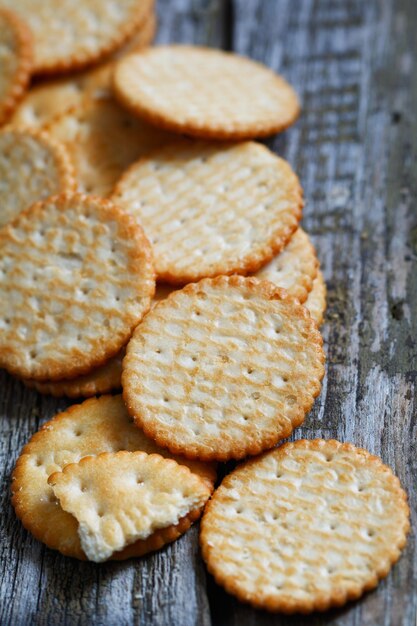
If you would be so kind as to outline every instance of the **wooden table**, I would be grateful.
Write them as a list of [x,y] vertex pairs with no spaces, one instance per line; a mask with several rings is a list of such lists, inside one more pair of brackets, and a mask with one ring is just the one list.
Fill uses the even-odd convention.
[[[281,73],[296,87],[303,103],[302,117],[294,127],[268,144],[290,161],[300,177],[305,191],[306,205],[303,224],[315,243],[328,286],[328,313],[324,331],[329,367],[320,398],[295,438],[333,437],[362,446],[379,455],[395,470],[408,492],[415,517],[417,463],[416,446],[417,426],[414,388],[417,369],[417,217],[416,208],[417,180],[417,0],[242,0],[210,2],[202,0],[159,0],[159,42],[201,43],[231,49],[260,60]],[[197,526],[172,546],[141,560],[100,565],[76,562],[46,548],[26,533],[15,517],[9,502],[9,476],[20,449],[42,422],[71,403],[38,395],[1,372],[0,383],[3,391],[0,398],[2,499],[0,584],[1,592],[0,624],[96,625],[197,626],[336,624],[340,626],[414,626],[416,614],[417,563],[413,531],[403,556],[390,575],[373,593],[341,610],[306,618],[268,615],[238,603],[218,588],[206,573],[199,554]]]

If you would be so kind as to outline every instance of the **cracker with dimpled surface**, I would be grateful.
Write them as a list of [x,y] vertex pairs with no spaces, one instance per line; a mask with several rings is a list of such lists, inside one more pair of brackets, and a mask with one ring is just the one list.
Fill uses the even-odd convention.
[[127,108],[155,125],[173,131],[207,139],[239,140],[271,135],[286,128],[298,118],[300,107],[297,96],[293,89],[285,80],[263,65],[242,56],[218,50],[193,46],[172,45],[154,47],[122,59],[115,70],[114,87],[116,95]]
[[[46,125],[59,115],[74,106],[80,105],[84,99],[89,97],[98,98],[111,95],[111,79],[114,66],[114,62],[110,61],[97,67],[39,84],[30,89],[23,100],[15,111],[11,120],[12,125],[21,125],[39,128]],[[152,15],[127,45],[132,46],[136,49],[150,44],[154,36],[156,27],[156,18]],[[122,54],[123,49],[116,54]]]
[[160,280],[179,285],[222,274],[245,273],[257,270],[282,249],[298,226],[303,205],[302,192],[298,179],[287,162],[278,157],[261,144],[246,142],[238,144],[217,144],[206,142],[177,141],[155,151],[132,165],[117,183],[112,199],[139,222],[153,245],[157,275]]
[[65,147],[45,133],[40,131],[25,129],[17,129],[9,127],[0,131],[0,228],[13,219],[22,211],[26,209],[35,202],[59,193],[74,191],[76,185],[73,168]]
[[71,157],[77,173],[78,184],[81,191],[105,196],[109,194],[123,171],[136,160],[153,149],[162,145],[173,138],[170,134],[159,130],[136,118],[122,108],[111,98],[94,99],[90,98],[83,101],[80,105],[73,107],[52,121],[46,127],[53,137],[64,143]]
[[133,329],[148,310],[154,293],[154,273],[150,246],[141,229],[133,220],[113,204],[100,198],[84,196],[80,194],[62,194],[38,203],[22,213],[11,223],[0,230],[0,246],[2,250],[0,262],[0,366],[20,377],[38,380],[59,380],[84,374],[104,363],[118,352],[127,342]]
[[12,12],[0,6],[0,65],[1,69],[0,76],[0,126],[8,119],[24,95],[29,82],[33,56],[32,39],[30,32],[25,23]]
[[47,394],[57,397],[65,396],[71,398],[90,397],[95,395],[102,394],[121,389],[122,362],[125,352],[123,348],[120,353],[101,366],[95,369],[89,373],[79,377],[67,380],[62,380],[54,382],[49,381],[41,382],[28,379],[23,379],[23,383],[28,387],[34,389],[40,393]]
[[[81,458],[106,452],[139,451],[175,459],[180,465],[185,465],[212,490],[216,476],[215,467],[211,464],[205,464],[170,455],[167,451],[159,447],[132,423],[120,396],[101,396],[71,407],[44,424],[24,448],[16,464],[12,479],[13,504],[17,515],[27,530],[49,547],[60,551],[65,555],[81,559],[86,559],[80,544],[75,518],[59,506],[47,481],[50,475],[61,470],[70,463],[78,463]],[[156,532],[146,540],[137,542],[112,556],[115,560],[141,555],[158,548],[182,534],[199,515],[201,510],[194,510],[177,524]]]
[[376,457],[350,444],[329,440],[300,441],[288,443],[240,466],[225,478],[207,506],[202,520],[200,541],[204,560],[217,582],[242,601],[267,610],[286,613],[307,613],[342,605],[376,586],[381,578],[385,577],[400,555],[409,529],[409,513],[406,496],[393,472]]
[[299,227],[282,251],[277,255],[265,266],[253,275],[261,280],[268,280],[280,287],[285,288],[290,295],[298,299],[301,304],[305,302],[312,288],[314,280],[317,274],[319,264],[314,247],[311,242],[307,234]]
[[146,540],[157,530],[175,525],[192,511],[201,509],[210,496],[211,491],[207,485],[187,468],[159,455],[140,452],[121,451],[116,453],[102,453],[97,456],[84,457],[79,463],[67,465],[62,472],[56,472],[49,477],[48,481],[63,510],[68,512],[76,518],[81,546],[88,559],[97,562],[105,561],[114,553],[139,540]]
[[4,5],[11,8],[26,21],[34,37],[34,73],[51,73],[80,68],[99,60],[119,47],[129,38],[146,18],[152,8],[152,0],[146,0],[85,0],[81,3],[70,0],[62,0],[58,3],[54,0],[1,0]]
[[302,423],[320,390],[320,382],[324,372],[324,358],[321,335],[306,309],[284,291],[269,282],[251,278],[234,276],[206,279],[174,292],[155,306],[135,330],[128,346],[123,364],[122,383],[126,405],[138,426],[158,443],[173,452],[204,460],[240,459],[271,447]]
[[320,270],[313,282],[313,286],[305,303],[304,304],[319,327],[323,323],[325,311],[326,311],[326,295],[327,291],[326,286],[322,272]]

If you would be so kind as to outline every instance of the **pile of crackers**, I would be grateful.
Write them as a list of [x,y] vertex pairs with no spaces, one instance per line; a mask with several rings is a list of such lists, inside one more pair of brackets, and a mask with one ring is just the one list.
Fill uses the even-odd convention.
[[[287,129],[300,113],[298,97],[285,80],[263,65],[231,53],[189,46],[150,47],[157,25],[152,0],[60,1],[0,0],[0,52],[3,70],[0,87],[0,365],[40,393],[87,399],[46,422],[23,449],[12,476],[13,505],[23,524],[36,538],[67,556],[99,562],[141,556],[178,538],[201,516],[201,553],[216,581],[241,600],[272,611],[305,613],[340,605],[374,587],[398,559],[409,528],[407,498],[397,478],[378,458],[352,445],[331,440],[304,440],[278,445],[302,424],[321,388],[325,360],[320,329],[326,305],[326,289],[314,246],[300,226],[304,198],[298,177],[287,162],[255,140]],[[215,487],[220,462],[244,460]]]

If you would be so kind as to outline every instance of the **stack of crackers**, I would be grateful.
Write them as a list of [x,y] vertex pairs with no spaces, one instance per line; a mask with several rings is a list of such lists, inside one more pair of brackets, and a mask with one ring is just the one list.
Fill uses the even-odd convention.
[[[324,372],[323,342],[319,329],[324,314],[326,289],[313,243],[299,225],[303,206],[302,186],[290,165],[255,140],[284,130],[296,120],[300,107],[294,89],[282,78],[260,64],[234,54],[188,46],[149,47],[156,27],[152,0],[60,1],[0,0],[0,51],[5,69],[0,80],[0,252],[0,365],[41,393],[87,399],[44,424],[23,449],[12,476],[13,502],[17,515],[36,538],[65,555],[98,562],[140,556],[180,537],[201,514],[201,553],[216,581],[243,601],[274,611],[308,612],[342,604],[376,585],[398,558],[409,528],[407,498],[396,477],[379,459],[350,444],[321,440],[279,444],[301,425],[319,393]],[[216,488],[218,463],[246,458]]]

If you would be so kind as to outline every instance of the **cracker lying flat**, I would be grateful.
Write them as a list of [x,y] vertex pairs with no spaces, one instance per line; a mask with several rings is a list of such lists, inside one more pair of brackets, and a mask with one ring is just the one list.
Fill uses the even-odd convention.
[[154,292],[154,273],[150,247],[141,229],[126,214],[109,202],[80,194],[70,195],[62,194],[33,205],[0,231],[0,366],[21,377],[39,380],[57,380],[85,374],[114,356],[126,343],[135,327],[149,308]]
[[160,280],[182,284],[217,275],[255,271],[283,248],[296,228],[301,217],[302,192],[298,179],[286,161],[279,158],[264,146],[253,142],[222,145],[204,142],[177,142],[159,149],[131,166],[118,183],[112,196],[115,202],[132,215],[143,227],[153,246],[157,275]]
[[217,582],[241,600],[265,609],[287,613],[315,611],[342,605],[376,586],[379,579],[385,577],[400,555],[400,550],[404,547],[409,526],[409,513],[404,492],[398,480],[380,459],[350,444],[320,440],[309,441],[301,440],[281,447],[242,465],[226,477],[207,507],[201,525],[201,545],[204,560]]
[[55,397],[60,397],[65,396],[71,398],[90,397],[95,395],[102,394],[121,389],[122,362],[125,352],[123,348],[120,353],[101,366],[93,370],[91,373],[72,379],[53,382],[48,381],[44,382],[40,382],[29,379],[22,379],[25,385],[43,394],[49,394]]
[[[49,476],[71,463],[78,463],[81,458],[106,452],[117,452],[121,450],[140,451],[172,458],[168,452],[160,448],[131,422],[120,396],[104,396],[90,399],[79,405],[75,405],[46,423],[24,448],[17,462],[12,479],[13,503],[17,515],[25,526],[38,540],[68,556],[85,559],[80,543],[75,518],[58,505],[48,481]],[[197,509],[182,519],[178,525],[159,531],[144,541],[139,541],[111,557],[118,559],[138,556],[158,548],[181,535],[200,514]],[[213,465],[187,461],[179,457],[173,457],[177,462],[188,467],[212,490],[216,474]]]
[[293,89],[285,80],[263,65],[244,57],[214,49],[175,45],[155,47],[125,58],[120,61],[115,73],[114,84],[116,95],[126,107],[158,126],[178,132],[205,138],[222,139],[243,139],[270,135],[284,129],[294,122],[300,111],[298,99]]
[[64,147],[45,133],[38,131],[14,129],[10,127],[0,132],[0,227],[9,222],[36,201],[44,199],[51,195],[74,190],[76,185],[73,169],[68,155]]
[[[11,121],[15,125],[22,125],[39,128],[48,123],[59,114],[63,113],[72,107],[80,105],[84,99],[89,97],[94,98],[111,95],[111,79],[114,66],[114,62],[108,62],[95,68],[76,73],[64,78],[52,80],[36,86],[31,89],[14,113]],[[130,49],[137,49],[150,44],[154,36],[156,27],[156,20],[153,15],[146,20],[143,26],[126,45]]]
[[39,73],[49,73],[79,68],[98,60],[118,47],[132,34],[148,15],[152,4],[151,0],[86,0],[79,2],[69,0],[2,0],[3,4],[15,10],[27,23],[34,36],[35,44],[34,70]]
[[0,122],[0,126],[7,120],[23,96],[29,81],[33,58],[31,34],[25,24],[13,13],[0,6]]
[[324,315],[326,308],[326,286],[323,275],[320,270],[313,282],[313,287],[311,291],[308,295],[307,301],[304,304],[319,327],[323,323]]
[[320,390],[320,381],[324,373],[324,358],[321,335],[304,307],[270,282],[233,276],[204,280],[173,293],[154,307],[136,329],[128,345],[123,365],[122,383],[126,404],[136,423],[160,445],[191,458],[206,460],[239,459],[271,447],[291,433],[294,427],[300,425]]
[[62,472],[55,473],[47,479],[63,510],[72,514],[79,523],[78,532],[82,548],[88,559],[97,562],[105,561],[114,553],[139,540],[145,540],[158,529],[174,525],[191,511],[202,507],[210,496],[211,491],[205,483],[184,466],[156,454],[123,451],[116,453],[103,453],[95,457],[85,457],[79,463],[67,465]]
[[141,156],[167,142],[172,137],[167,133],[155,129],[144,122],[135,118],[122,108],[112,99],[104,98],[99,100],[91,99],[85,100],[78,106],[72,108],[51,122],[47,127],[50,133],[65,144],[72,158],[77,174],[80,191],[102,195],[109,194],[117,180],[128,166]]
[[290,295],[298,299],[301,303],[305,302],[313,286],[313,281],[317,274],[319,264],[314,247],[311,242],[307,234],[299,227],[284,249],[265,266],[260,269],[255,275],[258,279],[269,280],[278,286],[286,289]]

